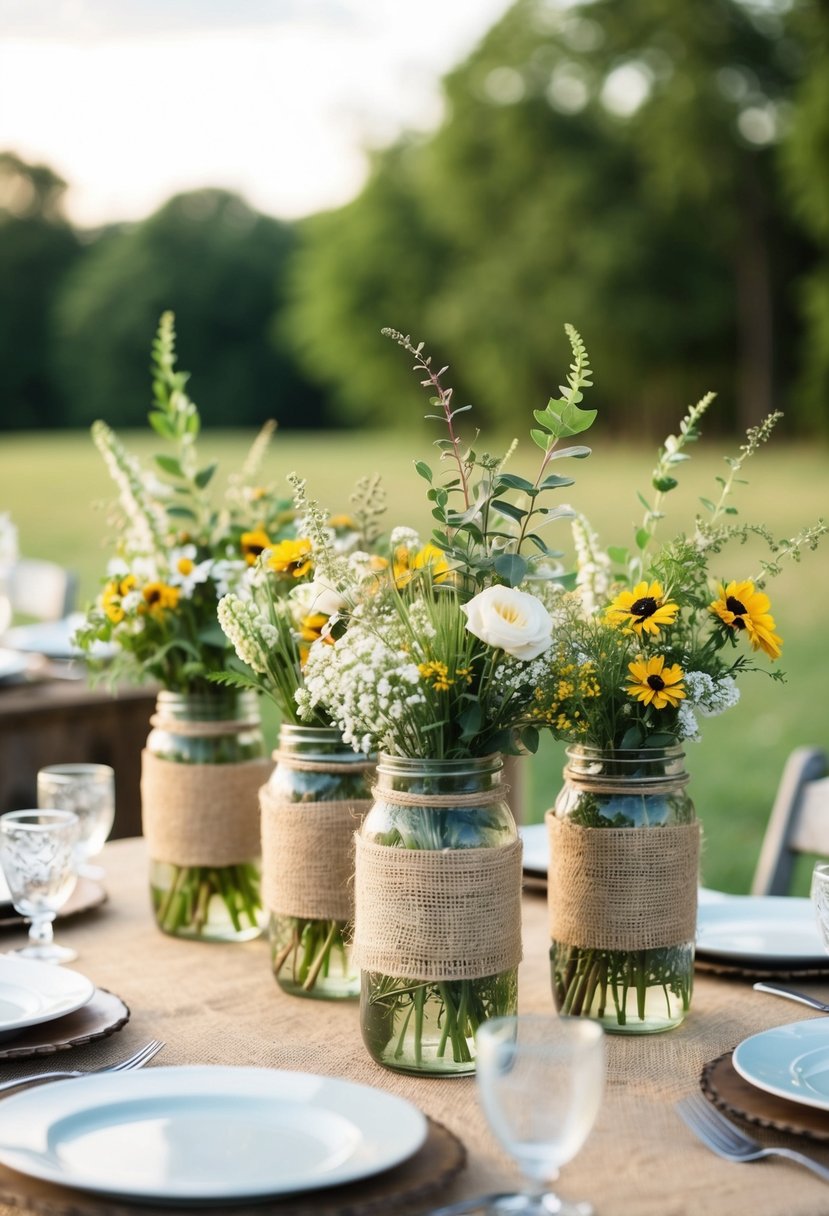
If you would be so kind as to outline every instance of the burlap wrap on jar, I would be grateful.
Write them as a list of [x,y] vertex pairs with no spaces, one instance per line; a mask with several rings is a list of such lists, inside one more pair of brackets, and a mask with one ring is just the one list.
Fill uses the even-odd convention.
[[[451,848],[432,850],[388,847],[358,837],[356,841],[356,907],[352,960],[364,971],[428,981],[479,979],[516,968],[522,957],[521,926],[522,843],[519,839],[497,848]],[[504,788],[489,791],[439,796],[383,791],[383,798],[399,804],[429,808],[475,806],[504,799]]]
[[606,950],[640,950],[670,946],[695,939],[696,925],[700,823],[655,828],[593,828],[574,824],[548,811],[546,818],[550,843],[548,898],[551,938],[569,945]]
[[[199,764],[167,760],[145,749],[142,753],[141,785],[142,827],[151,858],[178,866],[203,866],[220,867],[242,864],[261,855],[258,791],[272,770],[272,761],[265,757],[238,762]],[[206,739],[237,733],[241,723],[234,721],[176,721],[175,730],[178,735]],[[151,720],[152,725],[168,724],[156,715]]]
[[[371,805],[371,800],[287,801],[264,785],[260,791],[262,854],[262,894],[265,907],[278,915],[320,920],[352,921],[354,913],[354,834]],[[274,758],[279,766],[308,772],[352,775],[359,771],[373,771],[373,763],[365,763],[307,760],[287,752],[274,752]]]

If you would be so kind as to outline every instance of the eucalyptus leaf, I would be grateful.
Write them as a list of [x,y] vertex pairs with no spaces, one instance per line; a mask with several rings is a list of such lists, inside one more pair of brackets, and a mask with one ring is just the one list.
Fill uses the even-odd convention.
[[501,554],[494,559],[494,568],[497,574],[511,587],[518,587],[526,576],[529,566],[527,560],[518,554]]

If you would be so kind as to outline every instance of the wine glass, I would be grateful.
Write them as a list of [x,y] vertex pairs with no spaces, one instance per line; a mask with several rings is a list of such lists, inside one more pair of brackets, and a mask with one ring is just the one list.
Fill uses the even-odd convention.
[[824,950],[829,951],[829,863],[821,862],[814,866],[811,883],[810,895],[815,910],[818,927],[823,941]]
[[477,1078],[481,1103],[492,1133],[518,1166],[524,1181],[522,1192],[499,1199],[490,1211],[535,1216],[557,1213],[561,1216],[586,1216],[593,1211],[589,1204],[568,1204],[547,1188],[556,1181],[561,1166],[571,1160],[582,1147],[596,1119],[604,1092],[605,1070],[604,1034],[599,1024],[591,1020],[550,1015],[529,1015],[491,1019],[480,1026],[476,1036]]
[[74,889],[77,880],[76,847],[79,825],[78,817],[72,812],[58,809],[15,810],[0,816],[0,861],[16,911],[30,921],[28,945],[7,953],[20,957],[54,963],[68,962],[77,958],[77,951],[54,943],[52,922]]
[[90,763],[69,763],[43,767],[37,773],[37,799],[39,807],[61,809],[75,812],[80,822],[78,845],[78,875],[99,880],[105,875],[102,867],[90,865],[88,859],[100,853],[113,825],[115,813],[114,771],[110,766]]

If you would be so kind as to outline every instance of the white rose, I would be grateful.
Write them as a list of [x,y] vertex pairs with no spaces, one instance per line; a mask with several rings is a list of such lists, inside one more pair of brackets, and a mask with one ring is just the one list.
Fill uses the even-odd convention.
[[552,618],[541,601],[529,593],[503,586],[494,586],[485,589],[461,608],[467,616],[467,629],[487,644],[502,649],[512,656],[521,660],[535,659],[552,645]]
[[344,607],[346,602],[341,593],[334,588],[320,580],[315,580],[306,586],[307,603],[311,611],[329,616],[334,616]]

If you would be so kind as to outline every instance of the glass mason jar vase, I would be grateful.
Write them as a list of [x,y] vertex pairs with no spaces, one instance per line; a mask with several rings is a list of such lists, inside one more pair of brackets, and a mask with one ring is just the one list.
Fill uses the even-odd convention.
[[259,936],[265,926],[260,893],[260,861],[258,791],[273,767],[266,755],[256,694],[217,687],[216,691],[191,694],[160,691],[142,761],[142,819],[150,853],[150,881],[152,904],[157,924],[165,932],[178,937],[206,941],[245,941]]
[[366,755],[352,751],[336,728],[282,724],[275,768],[262,794],[263,832],[263,894],[269,913],[269,933],[272,968],[278,986],[291,995],[323,999],[357,999],[360,988],[359,972],[351,963],[351,937],[353,929],[353,836],[370,804],[374,764]]
[[688,1010],[692,996],[699,843],[699,827],[687,788],[683,751],[678,747],[611,751],[575,745],[568,748],[563,787],[548,817],[551,855],[548,889],[552,943],[550,953],[554,999],[560,1014],[591,1017],[614,1033],[655,1033],[679,1026]]
[[517,1012],[517,967],[521,954],[520,932],[521,854],[516,827],[501,784],[501,755],[459,760],[410,759],[380,754],[374,805],[365,819],[357,842],[355,950],[361,969],[361,1030],[366,1047],[377,1062],[396,1071],[425,1075],[464,1075],[475,1071],[475,1033],[480,1022]]

